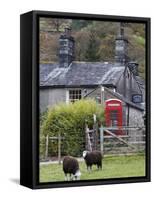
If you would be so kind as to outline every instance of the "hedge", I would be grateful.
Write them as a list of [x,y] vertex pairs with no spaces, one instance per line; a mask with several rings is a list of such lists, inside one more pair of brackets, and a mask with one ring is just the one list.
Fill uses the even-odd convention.
[[[49,135],[49,137],[54,136],[58,136],[59,133],[64,139],[62,142],[62,152],[64,155],[81,156],[81,152],[84,150],[85,146],[85,122],[87,123],[89,127],[93,127],[93,115],[95,114],[97,117],[97,121],[99,121],[99,123],[103,123],[104,117],[104,110],[101,105],[99,105],[93,100],[80,100],[73,103],[68,104],[62,103],[57,105],[51,108],[43,115],[42,115],[40,119],[41,123],[40,132],[41,136],[40,147],[40,157],[43,157],[45,152],[45,139],[46,135]],[[57,155],[57,141],[52,142],[50,139],[49,144],[49,156],[53,156]]]

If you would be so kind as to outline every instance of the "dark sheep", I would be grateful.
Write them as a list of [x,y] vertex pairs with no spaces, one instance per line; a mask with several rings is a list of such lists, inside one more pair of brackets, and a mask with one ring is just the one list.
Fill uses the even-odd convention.
[[[79,164],[77,160],[78,159],[76,159],[73,157],[69,156],[65,156],[63,160],[63,169],[65,176],[65,180],[80,180],[81,173],[79,168]],[[69,174],[69,178],[68,176]]]
[[91,151],[93,152],[88,151],[84,151],[83,153],[83,157],[85,161],[87,166],[87,170],[92,170],[92,165],[97,165],[98,170],[99,169],[102,169],[102,153],[99,151]]

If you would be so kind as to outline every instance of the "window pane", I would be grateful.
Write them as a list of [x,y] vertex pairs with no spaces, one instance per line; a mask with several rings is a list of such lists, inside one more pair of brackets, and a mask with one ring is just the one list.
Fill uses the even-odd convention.
[[69,100],[70,102],[74,102],[82,98],[81,94],[81,90],[76,90],[78,89],[74,90],[69,90]]

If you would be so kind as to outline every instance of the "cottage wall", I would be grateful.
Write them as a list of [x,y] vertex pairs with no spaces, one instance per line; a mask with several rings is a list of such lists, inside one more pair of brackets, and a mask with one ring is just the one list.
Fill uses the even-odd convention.
[[[86,96],[87,94],[86,98],[95,99],[93,100],[99,101],[101,97],[101,90],[99,86],[97,89],[94,89],[90,88],[86,89]],[[84,97],[84,94],[83,95]]]
[[130,107],[130,111],[128,112],[130,112],[129,125],[132,126],[139,126],[140,127],[144,125],[143,114],[143,112],[139,110],[132,107]]
[[[67,102],[68,100],[68,88],[64,89],[63,88],[59,89],[49,88],[51,89],[41,89],[40,92],[40,111],[43,112],[48,108],[57,104],[61,102]],[[135,108],[130,106],[129,109],[129,126],[143,126],[144,122],[142,116],[143,116],[143,112]],[[88,88],[87,90],[86,88],[86,93],[89,94],[87,97],[88,98],[94,99],[100,103],[100,99],[104,100],[111,99],[115,98],[115,96],[105,90],[103,94],[103,98],[101,95],[101,88],[97,88],[95,91],[93,88]],[[127,126],[128,118],[128,107],[123,101],[123,125],[126,126]],[[84,97],[85,93],[84,95],[85,90],[82,90],[82,94]]]
[[[51,88],[47,89],[41,89],[40,92],[40,111],[43,112],[48,108],[57,104],[61,102],[65,102],[65,103],[69,102],[69,92],[68,92],[70,88],[64,88],[58,89]],[[85,89],[82,89],[82,95],[84,98],[84,95],[91,93],[94,89],[95,88],[89,88]],[[95,96],[96,98],[97,94],[100,94],[100,89],[98,93],[98,91],[96,91],[96,94],[92,94],[90,97],[90,98],[95,99]]]
[[62,102],[66,102],[66,89],[41,89],[40,92],[40,111],[42,112],[46,111],[46,109],[57,104],[58,103]]
[[145,139],[144,135],[145,133],[144,129],[142,128],[140,128],[144,126],[143,113],[143,112],[132,107],[130,107],[130,111],[129,124],[130,127],[139,127],[139,128],[134,129],[130,129],[128,133],[130,137],[129,136],[129,141],[131,142],[135,142],[134,144],[140,149],[144,149],[144,145],[140,143],[139,144],[135,143],[139,141],[144,141]]

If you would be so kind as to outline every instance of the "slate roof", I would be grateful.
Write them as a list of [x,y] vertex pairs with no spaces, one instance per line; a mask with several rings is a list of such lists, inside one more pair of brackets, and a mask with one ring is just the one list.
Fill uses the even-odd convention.
[[67,87],[74,86],[96,86],[101,84],[106,85],[116,85],[117,82],[124,71],[125,67],[115,63],[99,62],[72,62],[68,68],[61,68],[59,67],[59,63],[45,64],[40,64],[40,86],[55,86],[69,86]]
[[136,82],[140,85],[139,86],[145,89],[145,81],[143,80],[144,79],[139,76],[135,76],[135,78]]

